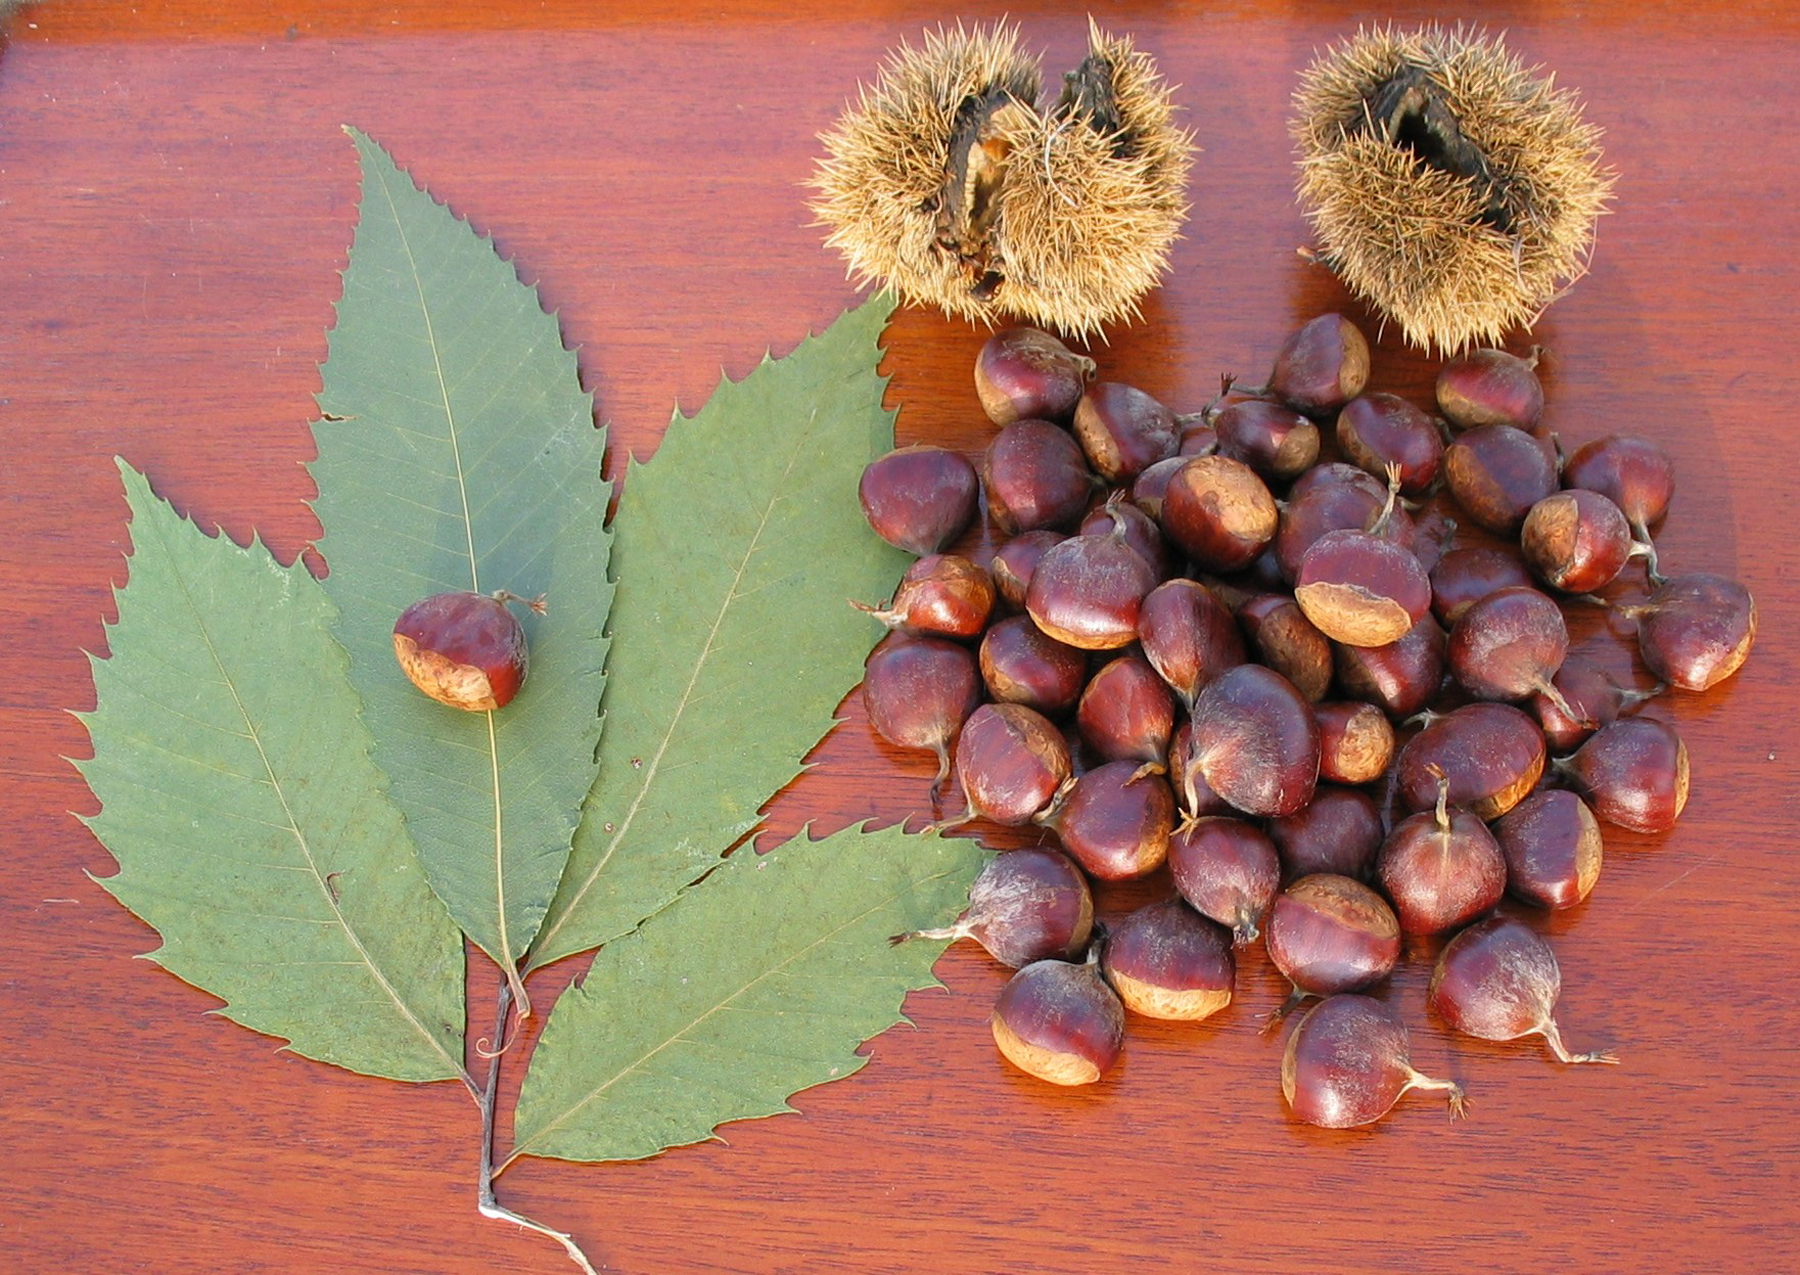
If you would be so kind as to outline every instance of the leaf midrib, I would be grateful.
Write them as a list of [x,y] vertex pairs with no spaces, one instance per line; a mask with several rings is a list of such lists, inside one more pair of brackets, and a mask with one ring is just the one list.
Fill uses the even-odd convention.
[[[906,892],[897,892],[886,897],[795,951],[775,965],[770,966],[631,1062],[621,1068],[557,1117],[534,1132],[530,1139],[516,1144],[497,1171],[503,1171],[520,1157],[533,1154],[529,1148],[566,1123],[615,1084],[634,1073],[666,1049],[685,1038],[688,1034],[757,986],[844,932],[891,905]],[[948,875],[948,869],[943,869],[910,884],[916,888]],[[584,985],[577,994],[586,994]]]
[[162,526],[153,520],[144,520],[157,539],[192,617],[196,629],[245,727],[245,737],[253,744],[285,817],[286,825],[320,895],[362,964],[404,1019],[450,1068],[453,1075],[473,1085],[460,1060],[453,1057],[416,1014],[385,975],[334,898],[312,852],[308,838],[299,827],[282,782],[263,745],[261,734],[211,636],[204,611],[197,603]]
[[[459,430],[442,364],[440,346],[413,248],[388,178],[384,174],[380,185],[405,257],[425,329],[449,440],[465,530],[471,583],[470,592],[480,593],[479,572],[464,468],[461,456]],[[502,781],[493,711],[484,711],[492,782],[495,893],[498,933],[498,958],[509,975],[509,981],[516,981],[517,963],[510,940],[506,894],[504,824]]]
[[[558,934],[604,871],[625,838],[653,786],[664,757],[689,706],[694,702],[694,688],[706,666],[719,632],[734,604],[741,600],[739,589],[749,566],[757,554],[773,510],[804,448],[797,444],[791,450],[780,481],[771,485],[771,495],[760,511],[758,525],[736,567],[734,574],[671,718],[653,757],[645,765],[639,788],[602,855],[560,914],[535,938],[534,950],[555,950],[545,941]],[[810,438],[819,412],[815,407],[801,438]],[[527,962],[527,974],[540,967],[533,958]]]

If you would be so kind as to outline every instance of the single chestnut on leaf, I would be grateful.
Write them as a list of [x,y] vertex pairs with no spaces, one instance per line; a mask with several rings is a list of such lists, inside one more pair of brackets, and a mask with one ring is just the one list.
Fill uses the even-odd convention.
[[465,711],[490,711],[508,704],[524,684],[528,669],[528,646],[523,628],[506,604],[519,603],[542,615],[546,609],[543,596],[527,599],[503,590],[490,595],[466,591],[441,592],[414,603],[403,611],[393,629],[394,652],[402,670],[418,689],[436,701]]

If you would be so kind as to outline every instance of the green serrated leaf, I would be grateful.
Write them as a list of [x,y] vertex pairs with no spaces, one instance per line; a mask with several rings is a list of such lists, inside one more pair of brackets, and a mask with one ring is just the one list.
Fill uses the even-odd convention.
[[[328,580],[367,724],[433,886],[465,932],[513,977],[562,875],[583,800],[595,776],[610,586],[604,517],[610,489],[600,474],[605,441],[554,320],[491,245],[417,187],[372,140],[352,130],[364,174],[361,211],[323,374],[315,476]],[[399,612],[416,600],[445,590],[545,594],[547,617],[522,616],[531,644],[529,677],[518,698],[498,713],[467,713],[440,705],[414,691],[395,663],[391,632]]]
[[653,460],[630,466],[614,525],[614,564],[620,586],[611,619],[614,641],[606,702],[607,742],[565,877],[530,955],[532,969],[606,943],[661,908],[756,823],[759,806],[797,773],[804,755],[833,724],[836,705],[859,680],[873,625],[846,600],[878,600],[889,592],[908,559],[870,534],[855,492],[863,467],[893,446],[893,414],[883,407],[879,338],[894,304],[884,296],[859,306],[787,357],[765,361],[742,382],[724,381],[698,415],[674,418]]
[[163,936],[152,960],[227,1002],[221,1013],[255,1030],[288,1039],[295,1052],[361,1072],[415,1082],[462,1077],[463,947],[455,926],[430,890],[371,756],[355,697],[344,681],[344,654],[328,633],[333,608],[317,581],[300,565],[282,569],[257,543],[246,549],[204,534],[155,497],[143,476],[121,461],[134,539],[128,584],[118,592],[118,620],[109,631],[110,658],[93,661],[98,707],[85,717],[95,756],[79,766],[103,808],[88,824],[121,865],[101,885]]
[[635,1159],[706,1138],[723,1122],[790,1111],[787,1099],[800,1089],[849,1075],[867,1061],[853,1052],[860,1043],[902,1020],[901,1004],[906,991],[937,984],[930,970],[943,942],[888,943],[889,935],[945,924],[966,905],[969,885],[987,857],[973,840],[852,828],[817,841],[801,835],[764,855],[742,850],[633,934],[603,947],[582,984],[559,997],[532,1059],[516,1111],[514,1155],[583,1160]]

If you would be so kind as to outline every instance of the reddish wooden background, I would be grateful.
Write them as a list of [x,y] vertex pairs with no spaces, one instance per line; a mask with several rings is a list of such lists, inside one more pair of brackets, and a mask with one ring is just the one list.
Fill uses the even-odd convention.
[[[743,4],[321,0],[307,4],[70,0],[25,8],[0,51],[0,698],[0,829],[0,1108],[11,1152],[0,1186],[0,1267],[10,1271],[565,1271],[561,1253],[474,1213],[474,1112],[461,1088],[368,1081],[278,1053],[273,1043],[205,1013],[209,999],[141,960],[154,936],[86,879],[112,864],[74,817],[94,803],[65,757],[87,750],[71,711],[93,705],[85,649],[101,649],[126,531],[112,455],[124,454],[185,511],[293,556],[311,537],[308,418],[352,221],[357,171],[339,123],[355,122],[498,243],[559,312],[620,451],[650,452],[667,418],[855,299],[802,207],[817,135],[893,43],[941,20],[996,16],[1002,6]],[[1560,1072],[1531,1049],[1452,1040],[1425,1016],[1416,968],[1388,992],[1414,1025],[1417,1063],[1465,1080],[1475,1107],[1460,1126],[1419,1100],[1370,1133],[1326,1134],[1290,1122],[1277,1091],[1278,1044],[1250,1027],[1280,990],[1259,956],[1245,961],[1237,1009],[1200,1028],[1135,1024],[1117,1076],[1086,1093],[1046,1092],[997,1062],[984,1023],[1003,973],[975,951],[954,951],[938,967],[949,989],[912,998],[917,1028],[880,1037],[861,1076],[799,1097],[802,1115],[731,1127],[727,1139],[626,1166],[525,1162],[501,1181],[514,1207],[574,1231],[597,1260],[625,1272],[1216,1270],[1786,1271],[1800,1266],[1799,861],[1796,857],[1795,480],[1796,96],[1800,25],[1785,4],[1396,7],[1395,21],[1482,17],[1584,94],[1622,179],[1589,276],[1542,322],[1552,425],[1575,442],[1615,429],[1648,434],[1678,454],[1680,495],[1661,542],[1666,564],[1739,573],[1760,598],[1763,636],[1752,663],[1727,687],[1671,705],[1694,755],[1694,796],[1681,826],[1660,839],[1613,834],[1597,894],[1555,923],[1571,1042],[1615,1045],[1625,1065]],[[1351,6],[1095,4],[1094,13],[1159,57],[1200,139],[1193,221],[1168,286],[1101,355],[1106,372],[1191,408],[1228,368],[1255,374],[1291,323],[1347,301],[1330,278],[1301,262],[1284,119],[1295,72],[1360,16]],[[888,336],[901,435],[977,448],[986,433],[968,382],[978,334],[930,314],[904,313]],[[776,827],[902,818],[923,805],[928,766],[876,747],[854,705],[812,774],[776,803]],[[1057,3],[1025,18],[1026,39],[1059,67],[1080,57],[1086,6]],[[1419,396],[1433,371],[1389,337],[1376,350],[1376,384]]]

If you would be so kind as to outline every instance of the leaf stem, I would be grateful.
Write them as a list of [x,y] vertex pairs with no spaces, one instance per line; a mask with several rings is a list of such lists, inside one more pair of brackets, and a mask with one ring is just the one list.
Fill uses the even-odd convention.
[[[485,1085],[476,1097],[481,1118],[481,1132],[478,1179],[478,1211],[483,1217],[508,1222],[557,1241],[586,1275],[599,1275],[591,1262],[569,1234],[560,1232],[517,1213],[498,1202],[494,1188],[493,1156],[499,1072],[504,1050],[497,1049],[489,1058]],[[502,980],[498,990],[496,1019],[492,1039],[497,1043],[503,1036],[514,999],[510,981]]]

